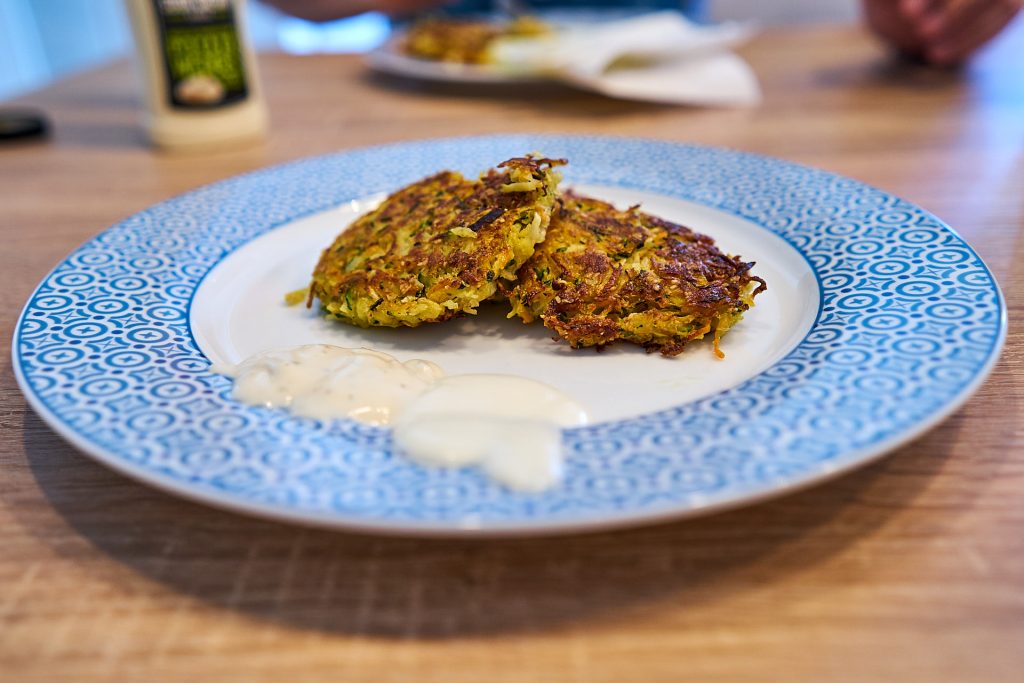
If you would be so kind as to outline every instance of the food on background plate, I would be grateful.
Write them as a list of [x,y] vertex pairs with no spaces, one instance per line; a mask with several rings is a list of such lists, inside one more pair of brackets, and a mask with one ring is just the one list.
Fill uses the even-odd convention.
[[713,335],[715,353],[720,357],[719,340],[754,302],[754,297],[766,289],[765,281],[749,273],[754,264],[720,252],[711,238],[639,210],[637,205],[621,211],[606,202],[566,191],[551,221],[546,237],[520,271],[517,283],[501,285],[517,315],[527,324],[538,319],[573,347],[602,346],[622,339],[669,356],[680,354],[687,342]]
[[566,162],[531,155],[507,160],[473,181],[454,171],[444,171],[405,187],[386,198],[379,207],[353,222],[322,254],[313,274],[307,305],[316,297],[324,311],[336,319],[362,327],[396,327],[443,321],[464,313],[473,313],[481,303],[495,295],[499,280],[515,280],[518,270],[545,235],[557,194],[558,175],[553,168]]
[[415,23],[410,27],[401,44],[401,49],[408,55],[425,60],[469,64],[486,64],[494,62],[491,50],[497,40],[534,37],[550,34],[552,27],[533,16],[520,16],[506,23],[473,19],[445,18],[428,18]]

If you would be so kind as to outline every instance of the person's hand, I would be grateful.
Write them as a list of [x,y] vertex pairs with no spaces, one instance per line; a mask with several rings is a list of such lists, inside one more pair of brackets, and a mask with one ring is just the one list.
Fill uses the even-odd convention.
[[1022,9],[1021,0],[863,0],[865,18],[869,27],[881,38],[906,54],[938,66],[951,66],[965,61],[970,55],[1000,32]]

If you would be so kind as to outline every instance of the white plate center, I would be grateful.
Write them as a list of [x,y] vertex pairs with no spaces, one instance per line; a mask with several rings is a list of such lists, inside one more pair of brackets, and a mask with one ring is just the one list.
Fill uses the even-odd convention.
[[280,226],[231,253],[210,272],[196,292],[189,319],[199,347],[213,363],[237,363],[261,351],[317,343],[377,349],[404,361],[417,357],[435,362],[449,374],[478,373],[514,374],[551,384],[584,406],[594,422],[629,418],[675,406],[723,391],[767,369],[801,341],[816,319],[820,298],[818,282],[809,264],[797,250],[770,231],[730,214],[691,202],[630,189],[577,184],[575,190],[624,206],[640,203],[644,210],[712,236],[723,251],[757,262],[752,272],[768,282],[768,290],[756,298],[756,306],[723,338],[724,361],[714,357],[710,341],[693,342],[681,356],[665,358],[632,345],[618,344],[598,353],[592,349],[575,350],[551,340],[551,333],[539,323],[528,325],[506,319],[507,305],[486,303],[476,316],[415,328],[365,330],[322,318],[315,309],[285,306],[284,293],[306,286],[320,253],[346,225],[380,201],[380,197],[366,198]]

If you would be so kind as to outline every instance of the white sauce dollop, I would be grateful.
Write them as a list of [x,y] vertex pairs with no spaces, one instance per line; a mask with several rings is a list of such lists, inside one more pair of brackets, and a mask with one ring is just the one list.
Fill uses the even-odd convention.
[[587,416],[583,408],[554,388],[532,380],[511,375],[470,374],[444,378],[413,399],[399,413],[394,432],[395,444],[412,459],[423,464],[456,467],[479,464],[487,475],[513,489],[527,491],[543,490],[555,484],[563,475],[563,458],[561,450],[561,428],[586,424]]
[[232,397],[244,403],[269,407],[287,407],[293,414],[319,419],[348,418],[372,425],[390,425],[395,412],[445,374],[436,364],[421,360],[411,360],[403,363],[388,354],[367,349],[349,349],[327,345],[307,345],[289,349],[269,351],[255,355],[236,366],[214,366],[210,370],[234,378]]
[[479,465],[488,476],[514,490],[539,491],[554,485],[562,476],[561,428],[587,424],[587,414],[577,403],[552,387],[525,378],[508,375],[472,374],[446,377],[436,364],[421,360],[400,361],[387,354],[367,349],[349,349],[326,345],[309,345],[258,354],[235,366],[214,366],[210,370],[234,378],[232,397],[246,404],[286,408],[298,415],[321,419],[348,418],[375,425],[394,424],[394,441],[400,451],[423,465],[453,467]]

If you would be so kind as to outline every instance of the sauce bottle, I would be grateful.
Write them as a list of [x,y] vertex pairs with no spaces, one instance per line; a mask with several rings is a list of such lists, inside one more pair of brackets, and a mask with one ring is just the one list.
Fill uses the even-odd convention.
[[249,142],[263,137],[267,126],[266,109],[256,69],[256,60],[244,32],[245,0],[125,0],[130,17],[145,88],[146,111],[143,122],[152,142],[161,148],[198,151]]

